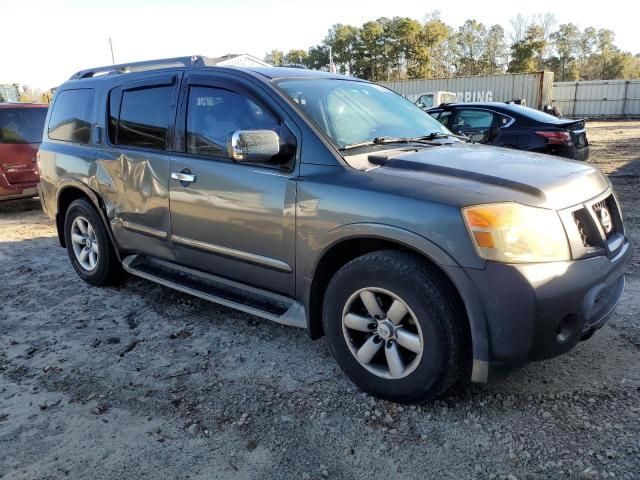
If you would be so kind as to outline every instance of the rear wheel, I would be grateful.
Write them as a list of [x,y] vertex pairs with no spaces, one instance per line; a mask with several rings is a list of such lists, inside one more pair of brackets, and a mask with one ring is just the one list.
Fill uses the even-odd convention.
[[74,268],[79,276],[88,283],[97,286],[105,285],[113,283],[119,279],[122,270],[119,262],[101,218],[92,205],[86,199],[78,199],[71,203],[66,213],[64,227],[65,241],[69,257]]
[[329,347],[340,366],[350,379],[363,390],[380,397],[394,401],[410,403],[427,401],[449,388],[460,377],[464,339],[462,318],[449,288],[440,275],[414,254],[398,251],[380,251],[368,254],[351,261],[339,270],[332,279],[325,294],[323,313],[324,330]]

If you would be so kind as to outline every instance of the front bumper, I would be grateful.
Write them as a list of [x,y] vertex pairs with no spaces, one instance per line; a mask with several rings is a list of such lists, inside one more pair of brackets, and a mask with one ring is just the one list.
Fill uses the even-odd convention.
[[632,249],[627,241],[613,259],[604,255],[581,260],[540,264],[505,264],[488,262],[485,270],[466,269],[466,273],[478,292],[483,309],[487,330],[488,363],[517,363],[554,357],[570,350],[583,338],[587,338],[597,329],[603,326],[620,299],[624,288],[624,268],[630,258]]

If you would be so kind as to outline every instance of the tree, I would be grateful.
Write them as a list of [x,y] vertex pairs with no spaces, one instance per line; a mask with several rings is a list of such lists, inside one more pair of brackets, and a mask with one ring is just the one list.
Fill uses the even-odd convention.
[[414,78],[444,78],[453,76],[494,74],[506,71],[512,73],[533,72],[545,69],[554,71],[557,80],[627,78],[640,74],[640,58],[619,50],[615,45],[615,37],[611,30],[588,27],[581,32],[575,24],[568,23],[557,26],[555,17],[549,13],[526,16],[518,15],[510,20],[511,29],[507,34],[501,25],[494,25],[488,28],[472,18],[455,30],[441,20],[438,11],[425,16],[423,22],[407,17],[383,17],[366,22],[359,28],[351,25],[335,24],[328,31],[322,43],[306,50],[292,49],[285,55],[281,50],[273,50],[264,57],[272,65],[293,64],[324,70],[329,70],[329,52],[332,51],[334,64],[339,72],[375,81]]
[[449,40],[452,35],[452,28],[447,25],[438,18],[431,18],[423,25],[422,42],[427,51],[429,62],[427,77],[440,78],[451,76],[453,63],[452,44]]
[[416,20],[406,17],[394,17],[385,23],[385,48],[388,60],[388,76],[393,79],[414,78],[422,78],[428,74],[429,62],[428,50],[423,42],[423,25]]
[[539,63],[540,53],[544,48],[546,43],[544,39],[544,32],[541,26],[535,25],[531,25],[527,31],[526,37],[521,41],[514,43],[511,47],[511,60],[509,64],[508,72],[513,73],[526,73],[538,71],[542,67]]
[[284,54],[282,51],[278,50],[273,50],[264,56],[264,61],[274,66],[282,66],[284,62]]
[[531,25],[531,20],[519,13],[516,17],[512,17],[510,20],[511,31],[509,36],[511,45],[524,41],[528,30]]
[[506,62],[507,52],[504,29],[499,25],[495,24],[489,30],[485,38],[485,46],[483,55],[481,60],[483,67],[483,73],[490,74],[502,73]]
[[457,52],[456,73],[461,76],[478,75],[482,73],[482,60],[485,50],[485,38],[487,34],[485,26],[475,20],[467,20],[458,30],[455,35],[455,44],[457,48]]
[[551,38],[554,47],[557,53],[557,69],[554,69],[557,81],[576,80],[576,75],[579,71],[576,64],[579,53],[581,33],[577,26],[572,23],[559,25],[559,29],[551,34]]
[[375,81],[384,79],[382,76],[384,67],[382,64],[384,53],[384,28],[379,20],[365,22],[359,31],[359,39],[356,51],[356,57],[354,63],[354,73],[358,76]]
[[327,48],[331,46],[334,63],[340,73],[344,74],[353,72],[356,58],[356,51],[358,39],[358,28],[350,25],[336,24],[329,31],[323,43]]
[[319,70],[329,70],[329,58],[328,49],[323,45],[317,45],[309,49],[307,56],[304,62],[304,64],[307,68]]
[[597,33],[597,40],[596,44],[597,48],[597,52],[601,59],[602,67],[602,79],[608,78],[608,72],[607,67],[609,67],[614,55],[618,50],[614,44],[615,35],[613,31],[606,29],[600,29]]
[[299,49],[291,49],[284,57],[284,64],[289,65],[296,65],[300,66],[305,65],[305,61],[308,56],[307,51]]

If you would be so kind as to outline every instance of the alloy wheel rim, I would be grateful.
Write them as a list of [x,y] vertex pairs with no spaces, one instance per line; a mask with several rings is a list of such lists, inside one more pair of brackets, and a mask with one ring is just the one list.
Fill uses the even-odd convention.
[[379,377],[387,379],[401,379],[411,374],[418,366],[422,358],[424,346],[423,334],[415,315],[404,300],[391,291],[375,287],[367,287],[354,292],[345,303],[342,316],[342,329],[345,340],[353,356],[363,368]]
[[86,218],[79,216],[74,219],[71,228],[71,239],[72,247],[79,265],[86,271],[94,271],[98,264],[99,254],[99,249],[95,231],[90,223]]

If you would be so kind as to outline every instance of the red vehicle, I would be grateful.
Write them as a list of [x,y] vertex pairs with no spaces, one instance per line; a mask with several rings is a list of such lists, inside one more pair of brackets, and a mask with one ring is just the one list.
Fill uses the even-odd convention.
[[0,200],[17,198],[32,197],[37,195],[37,185],[39,181],[39,174],[36,159],[36,155],[41,142],[48,106],[40,104],[0,103]]

